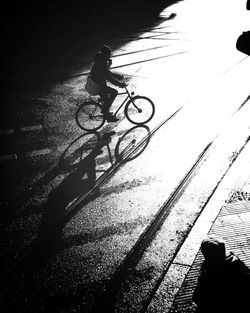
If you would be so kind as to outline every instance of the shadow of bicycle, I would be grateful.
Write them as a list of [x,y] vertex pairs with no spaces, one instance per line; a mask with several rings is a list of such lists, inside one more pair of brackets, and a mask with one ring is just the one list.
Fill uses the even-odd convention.
[[99,132],[95,131],[88,132],[83,134],[74,140],[64,151],[59,162],[60,169],[68,169],[68,170],[76,168],[81,162],[85,158],[95,149],[101,149],[106,148],[108,153],[104,156],[100,156],[97,162],[100,165],[110,163],[110,166],[117,162],[121,163],[127,162],[132,160],[136,158],[144,151],[148,144],[150,139],[150,130],[148,126],[145,125],[135,126],[130,129],[123,134],[118,140],[116,144],[115,148],[111,148],[110,145],[112,138],[117,132],[112,131],[105,133],[102,136]]
[[[96,198],[99,194],[99,188],[125,163],[134,160],[145,150],[149,143],[150,137],[150,130],[147,125],[133,127],[120,136],[114,148],[109,147],[115,133],[114,131],[102,134],[98,132],[92,132],[86,133],[76,138],[64,151],[59,162],[59,167],[62,171],[67,170],[71,172],[61,182],[56,188],[51,191],[45,204],[38,232],[38,241],[42,240],[45,249],[51,249],[58,245],[61,239],[63,229],[67,222],[85,205]],[[104,153],[105,146],[107,153]]]
[[[36,239],[32,242],[28,259],[20,265],[20,269],[24,275],[27,281],[32,280],[33,274],[38,272],[41,267],[45,266],[53,253],[82,243],[94,238],[97,235],[83,232],[66,238],[63,237],[63,229],[70,219],[83,209],[85,205],[97,198],[100,194],[98,189],[114,174],[127,162],[132,161],[143,153],[148,145],[150,138],[150,130],[148,126],[135,126],[124,133],[118,134],[113,131],[103,133],[93,132],[83,134],[74,140],[64,151],[59,162],[57,174],[60,173],[70,172],[59,184],[59,185],[50,192],[43,207],[43,211]],[[39,293],[46,303],[50,297],[42,288]],[[111,140],[116,140],[115,144],[111,146]],[[70,297],[73,302],[77,300]],[[103,165],[107,168],[103,171]],[[98,178],[98,173],[101,173]]]

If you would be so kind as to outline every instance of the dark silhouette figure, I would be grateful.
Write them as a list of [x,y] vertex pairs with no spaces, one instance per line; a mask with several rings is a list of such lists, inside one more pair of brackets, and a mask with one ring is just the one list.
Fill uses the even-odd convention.
[[[236,42],[236,47],[239,51],[248,55],[250,55],[250,31],[243,31],[241,35],[238,38]],[[246,5],[246,9],[249,10],[250,10],[250,0],[247,0]]]
[[98,51],[95,57],[95,62],[91,69],[89,78],[97,85],[97,92],[101,97],[104,103],[104,108],[106,116],[107,114],[108,121],[117,121],[116,117],[112,115],[109,109],[111,106],[118,93],[116,89],[111,87],[107,85],[107,81],[116,86],[123,88],[125,87],[125,83],[121,82],[113,76],[110,71],[110,67],[112,63],[111,56],[111,50],[108,46],[104,45],[99,52]]
[[241,52],[245,54],[250,55],[250,31],[244,31],[238,38],[236,44],[236,48]]
[[205,259],[202,265],[201,274],[198,280],[198,283],[193,295],[193,300],[197,305],[197,313],[221,313],[225,312],[229,313],[234,312],[240,313],[249,312],[250,304],[249,298],[250,282],[250,269],[232,252],[227,254],[224,241],[215,236],[209,236],[201,242],[201,251]]

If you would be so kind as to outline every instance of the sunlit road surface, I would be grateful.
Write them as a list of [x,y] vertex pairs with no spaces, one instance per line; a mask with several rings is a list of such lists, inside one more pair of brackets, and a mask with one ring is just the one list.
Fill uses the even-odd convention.
[[[245,144],[250,135],[249,108],[249,78],[250,62],[248,57],[236,50],[235,45],[238,36],[245,30],[250,29],[248,12],[245,11],[245,1],[238,1],[230,4],[226,1],[209,1],[187,0],[170,7],[162,12],[162,22],[156,26],[134,34],[131,38],[114,38],[111,44],[114,50],[113,69],[126,74],[130,79],[130,86],[135,87],[136,93],[147,96],[154,101],[157,110],[153,119],[144,127],[129,131],[133,126],[125,120],[122,112],[119,123],[106,125],[101,135],[109,131],[115,132],[110,141],[101,140],[102,152],[95,156],[96,184],[92,186],[94,191],[90,201],[79,206],[61,230],[61,237],[47,265],[37,272],[34,278],[34,285],[52,295],[77,293],[85,313],[91,310],[97,293],[107,288],[109,280],[120,266],[134,245],[192,167],[204,149],[208,147],[195,171],[185,183],[171,206],[167,215],[144,251],[139,259],[130,261],[131,267],[121,287],[118,283],[119,296],[116,305],[117,312],[136,312],[145,311],[145,300],[149,302],[151,292],[165,268],[171,261],[176,250],[205,203],[232,164],[234,159]],[[146,148],[141,147],[142,153],[135,152],[124,162],[115,157],[116,148],[127,131],[119,151],[127,151],[147,137]],[[87,76],[80,76],[67,81],[68,86],[76,85],[76,96]],[[87,143],[82,131],[78,130],[75,134],[75,138],[79,138],[80,144]],[[33,224],[31,232],[30,241],[35,238],[37,229]],[[79,299],[71,305],[79,310]],[[22,282],[17,282],[15,289],[22,288]],[[114,107],[118,105],[123,96],[117,98]],[[174,19],[168,19],[171,13],[177,13]],[[48,116],[47,124],[54,122],[53,118]],[[13,292],[13,287],[8,287],[5,292]],[[89,66],[80,70],[88,73]],[[84,200],[83,194],[75,201]],[[36,217],[37,228],[41,217]],[[74,200],[68,208],[69,212],[74,204]],[[34,291],[36,299],[40,291]]]

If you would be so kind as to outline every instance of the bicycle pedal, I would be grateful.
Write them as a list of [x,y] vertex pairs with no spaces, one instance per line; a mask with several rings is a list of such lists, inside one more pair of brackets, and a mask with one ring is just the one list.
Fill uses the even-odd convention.
[[114,116],[109,117],[107,118],[107,122],[116,122],[120,120]]

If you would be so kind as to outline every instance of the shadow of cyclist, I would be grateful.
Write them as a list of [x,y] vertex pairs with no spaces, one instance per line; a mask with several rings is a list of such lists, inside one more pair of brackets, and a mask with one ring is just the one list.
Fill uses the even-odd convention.
[[[105,134],[101,137],[99,133],[93,132],[79,137],[70,144],[69,146],[64,152],[59,163],[59,167],[71,169],[71,173],[67,175],[57,187],[51,191],[44,206],[44,209],[39,227],[37,239],[40,258],[38,263],[45,261],[49,253],[57,246],[61,239],[62,230],[70,218],[76,213],[79,208],[77,205],[73,208],[73,203],[80,197],[86,196],[83,205],[94,198],[98,193],[98,188],[94,189],[96,182],[96,160],[97,156],[103,153],[102,148],[109,143],[115,132],[110,132]],[[90,135],[88,139],[84,139],[86,135]],[[87,192],[93,191],[90,196]],[[92,135],[96,135],[94,140]],[[83,141],[81,145],[81,140]]]
[[96,163],[95,159],[98,155],[102,153],[101,149],[97,148],[92,151],[89,155],[78,163],[78,167],[63,180],[49,195],[46,203],[44,209],[40,225],[38,232],[38,239],[42,238],[46,234],[51,230],[52,239],[49,235],[49,245],[54,244],[60,240],[61,236],[61,232],[63,228],[65,223],[69,217],[65,214],[68,206],[78,197],[85,194],[94,187],[96,179],[96,169],[95,171]]
[[[77,303],[81,298],[82,292],[75,290],[70,291],[65,295],[61,299],[59,294],[52,298],[40,282],[39,285],[33,279],[33,274],[37,272],[47,263],[50,256],[59,249],[78,244],[85,238],[80,235],[67,237],[65,241],[62,236],[62,231],[65,225],[74,214],[79,210],[79,206],[70,205],[81,196],[86,196],[83,205],[96,198],[99,184],[96,175],[97,171],[96,167],[103,157],[96,159],[102,152],[102,148],[108,144],[115,132],[108,132],[101,136],[94,137],[95,141],[90,141],[91,135],[86,140],[82,136],[78,137],[84,141],[85,151],[73,141],[73,145],[69,145],[73,150],[67,149],[61,156],[66,159],[64,164],[66,168],[71,169],[71,173],[67,175],[57,187],[51,191],[46,201],[38,231],[37,239],[32,244],[32,250],[28,260],[26,259],[25,264],[22,264],[20,270],[28,284],[39,294],[40,300],[44,305],[53,306],[53,311],[57,313],[57,307],[65,307]],[[147,126],[136,126],[125,133],[118,141],[118,146],[116,150],[116,156],[118,159],[110,167],[107,171],[110,171],[113,167],[116,171],[121,163],[130,161],[141,154],[147,146],[149,138],[148,136],[149,130]],[[146,141],[141,144],[139,150],[132,146],[137,138],[138,144],[142,139],[139,135],[143,137],[147,137]],[[39,303],[34,302],[33,304],[36,310]],[[98,292],[98,286],[92,286],[92,288]],[[84,152],[84,158],[81,157],[80,152]],[[67,304],[63,299],[67,300]]]
[[[47,262],[48,258],[52,253],[66,247],[70,247],[77,244],[81,244],[85,239],[86,234],[77,234],[66,238],[62,238],[62,231],[65,224],[76,212],[77,208],[67,215],[67,211],[70,207],[70,203],[79,197],[98,187],[98,181],[96,178],[97,171],[96,166],[99,162],[96,157],[102,153],[102,148],[110,142],[112,136],[116,132],[108,132],[101,136],[97,132],[94,138],[92,132],[86,140],[82,135],[72,142],[62,155],[65,162],[60,163],[73,170],[55,189],[51,191],[45,204],[38,234],[39,245],[35,250],[34,257],[30,263],[32,268],[28,267],[29,277]],[[144,151],[150,139],[149,132],[149,128],[145,125],[133,127],[123,134],[118,140],[115,151],[116,162],[112,164],[108,171],[113,167],[119,168],[119,164],[133,160]],[[44,312],[50,312],[52,307],[54,313],[73,305],[80,304],[85,292],[85,286],[82,285],[69,291],[56,294],[52,296],[41,286],[37,286],[34,282],[34,288],[39,289],[40,299],[44,306]],[[94,284],[88,287],[98,294],[100,286]],[[82,139],[86,150],[81,149],[80,145],[76,144],[77,139]],[[85,204],[94,198],[87,197]],[[82,160],[81,153],[86,155]],[[95,192],[92,197],[97,197]],[[88,154],[88,148],[92,150]],[[37,307],[37,302],[33,304]]]

